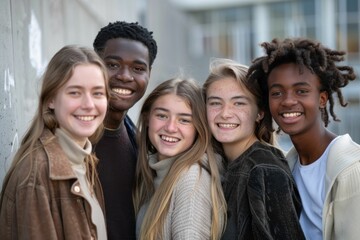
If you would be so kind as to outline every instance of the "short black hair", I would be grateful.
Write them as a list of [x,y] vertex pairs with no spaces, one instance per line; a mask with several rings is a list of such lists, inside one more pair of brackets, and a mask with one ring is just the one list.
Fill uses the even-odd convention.
[[93,43],[94,50],[100,55],[104,49],[106,42],[111,39],[122,38],[138,41],[144,44],[148,48],[149,54],[149,63],[151,67],[156,57],[157,53],[157,44],[153,37],[153,33],[146,28],[138,24],[138,22],[130,23],[123,21],[115,21],[117,22],[110,23],[106,26],[100,29]]
[[[321,85],[321,91],[326,91],[329,99],[329,111],[334,121],[339,121],[334,111],[334,99],[332,95],[335,91],[341,106],[344,107],[348,104],[344,100],[341,88],[345,87],[348,83],[356,78],[353,68],[349,66],[337,66],[336,63],[344,60],[345,51],[341,51],[333,50],[322,45],[321,43],[314,40],[303,38],[287,38],[282,41],[276,38],[269,42],[264,42],[260,45],[265,49],[265,56],[260,57],[253,60],[253,64],[250,67],[248,73],[248,81],[259,85],[264,92],[263,93],[264,102],[268,104],[268,96],[267,79],[272,69],[282,64],[289,63],[296,63],[300,68],[300,74],[305,67],[319,77]],[[329,122],[329,116],[327,108],[324,108],[322,112],[322,119],[326,127]]]

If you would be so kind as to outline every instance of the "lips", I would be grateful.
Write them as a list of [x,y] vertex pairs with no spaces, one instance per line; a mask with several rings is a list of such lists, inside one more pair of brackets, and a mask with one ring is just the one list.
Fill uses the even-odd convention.
[[164,141],[172,143],[177,142],[181,141],[180,140],[179,138],[169,137],[170,136],[161,135],[160,138]]
[[77,119],[84,121],[91,121],[95,119],[95,116],[76,116]]
[[294,124],[298,123],[301,118],[304,114],[305,113],[299,112],[288,112],[284,113],[279,113],[280,119],[278,119],[278,120],[285,124]]
[[227,123],[219,123],[217,124],[219,128],[229,129],[233,129],[239,126],[239,124]]
[[129,89],[119,88],[112,88],[112,91],[117,93],[121,95],[130,95],[134,92],[130,90]]
[[284,118],[293,118],[301,116],[303,114],[300,112],[291,112],[287,113],[281,113],[280,115]]

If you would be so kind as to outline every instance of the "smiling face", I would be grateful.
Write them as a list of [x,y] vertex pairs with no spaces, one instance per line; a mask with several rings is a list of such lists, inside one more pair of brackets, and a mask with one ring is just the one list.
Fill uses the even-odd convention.
[[314,74],[311,73],[309,69],[305,68],[302,74],[300,74],[298,65],[291,63],[283,64],[273,69],[268,76],[269,100],[270,111],[274,119],[283,131],[291,136],[304,133],[313,132],[315,135],[316,129],[320,129],[322,124],[320,108],[324,108],[326,106],[327,98],[326,92],[320,92],[321,87],[319,78]]
[[54,98],[49,102],[49,108],[54,110],[55,116],[59,124],[59,127],[75,140],[80,146],[84,146],[86,139],[93,134],[103,121],[106,113],[107,105],[107,100],[104,75],[98,66],[93,64],[87,64],[85,65],[79,65],[74,68],[72,75],[65,85],[61,87]]
[[174,94],[167,94],[158,98],[152,105],[149,116],[148,135],[151,143],[158,150],[158,159],[161,160],[175,156],[189,149],[194,142],[196,135],[196,130],[192,121],[192,110],[184,100],[184,99]]
[[254,96],[242,88],[238,82],[232,77],[227,77],[215,81],[208,86],[206,93],[206,102],[207,116],[211,131],[216,140],[220,142],[223,145],[225,152],[232,151],[236,148],[241,152],[241,148],[246,147],[248,142],[252,142],[256,139],[254,131],[255,131],[255,121],[260,120],[262,117],[255,102]]
[[[110,107],[109,111],[110,119],[115,123],[108,123],[116,125],[120,123],[123,117],[123,113],[132,107],[135,103],[141,99],[145,92],[147,87],[150,75],[149,53],[147,48],[143,43],[132,40],[120,38],[108,40],[101,55],[108,69],[109,77],[109,83],[111,91],[111,98],[109,102]],[[118,126],[114,126],[116,129]]]

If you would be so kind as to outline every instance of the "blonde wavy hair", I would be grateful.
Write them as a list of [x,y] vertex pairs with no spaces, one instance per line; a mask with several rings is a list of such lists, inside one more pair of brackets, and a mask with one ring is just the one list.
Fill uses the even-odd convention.
[[[190,168],[193,164],[197,164],[210,173],[211,177],[211,197],[212,203],[211,236],[212,240],[219,239],[223,232],[226,219],[226,202],[224,198],[221,186],[218,162],[216,161],[213,149],[210,143],[211,135],[207,127],[206,108],[201,92],[201,88],[191,79],[182,78],[178,77],[165,81],[155,88],[146,99],[143,104],[140,114],[138,124],[138,135],[139,153],[136,172],[135,187],[133,193],[135,212],[138,213],[142,205],[150,201],[148,209],[145,215],[140,234],[140,239],[147,240],[162,239],[164,222],[168,212],[172,194],[175,186],[181,174]],[[156,152],[150,141],[148,134],[148,128],[149,116],[152,105],[159,97],[172,93],[184,99],[192,110],[193,122],[197,135],[193,145],[186,151],[178,156],[163,181],[161,187],[155,192],[154,185],[155,172],[149,167],[148,160],[148,155]],[[202,157],[206,152],[209,164],[206,167],[202,162]]]
[[[261,91],[260,86],[253,84],[249,84],[247,77],[248,70],[248,66],[239,63],[230,59],[220,58],[212,58],[210,65],[210,73],[208,77],[203,85],[203,96],[206,102],[206,94],[207,90],[212,83],[219,80],[227,77],[231,77],[235,79],[242,88],[246,90],[255,97],[257,106],[259,110],[264,112],[264,117],[256,124],[255,129],[255,136],[262,142],[268,144],[274,144],[275,142],[272,125],[272,117],[270,111],[265,110],[265,105],[262,99]],[[217,152],[222,152],[221,148],[221,144],[213,137],[212,139],[214,147]]]

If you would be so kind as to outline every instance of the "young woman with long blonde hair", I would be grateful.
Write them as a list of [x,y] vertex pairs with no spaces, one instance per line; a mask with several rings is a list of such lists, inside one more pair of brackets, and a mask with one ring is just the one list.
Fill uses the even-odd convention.
[[139,155],[136,176],[136,185],[134,191],[135,210],[137,214],[137,237],[142,240],[165,239],[219,239],[223,231],[223,227],[225,222],[226,206],[221,187],[218,165],[210,141],[210,134],[207,125],[204,102],[201,93],[201,88],[193,81],[189,79],[174,78],[162,83],[151,92],[144,102],[141,111],[138,126]]
[[44,74],[37,111],[28,130],[25,135],[4,180],[0,201],[0,240],[17,239],[107,239],[103,210],[104,204],[101,188],[96,173],[95,166],[97,159],[92,153],[92,146],[88,137],[98,135],[102,130],[102,123],[106,112],[109,95],[107,79],[107,70],[101,60],[93,50],[77,46],[65,46],[56,53],[50,61]]

